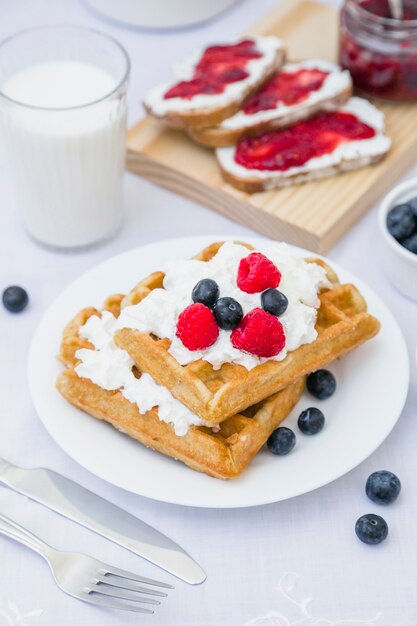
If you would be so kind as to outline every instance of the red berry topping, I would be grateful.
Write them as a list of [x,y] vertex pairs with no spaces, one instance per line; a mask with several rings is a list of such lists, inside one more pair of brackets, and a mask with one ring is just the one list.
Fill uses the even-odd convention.
[[275,265],[269,259],[259,252],[253,252],[240,261],[238,270],[237,283],[238,287],[243,291],[247,293],[258,293],[263,291],[268,288],[275,288],[280,284],[281,274]]
[[182,342],[185,347],[192,351],[205,349],[214,344],[218,337],[219,331],[213,312],[206,306],[200,303],[196,303],[188,306],[185,310],[180,313],[177,323],[176,335]]
[[276,108],[277,104],[293,105],[303,101],[308,97],[311,92],[319,90],[322,86],[329,73],[314,68],[310,69],[303,68],[294,72],[287,72],[283,71],[276,74],[259,90],[250,98],[243,109],[246,114],[253,114],[265,110]]
[[199,94],[217,94],[222,93],[228,84],[241,81],[250,76],[245,68],[252,59],[260,58],[262,54],[256,47],[256,41],[250,39],[227,45],[216,45],[206,48],[194,69],[192,77],[188,80],[177,83],[165,93],[164,99],[179,97],[185,99],[190,99]]
[[255,136],[242,138],[237,144],[234,158],[237,163],[248,169],[256,169],[264,171],[285,171],[292,167],[302,166],[313,158],[332,153],[341,145],[349,142],[370,139],[376,135],[375,129],[366,124],[353,114],[341,111],[322,113],[311,119],[297,123],[290,128],[272,131]]
[[261,357],[271,358],[279,354],[284,347],[286,342],[283,326],[277,317],[259,308],[255,308],[245,315],[241,322],[233,331],[231,335],[231,342],[234,347],[245,352]]

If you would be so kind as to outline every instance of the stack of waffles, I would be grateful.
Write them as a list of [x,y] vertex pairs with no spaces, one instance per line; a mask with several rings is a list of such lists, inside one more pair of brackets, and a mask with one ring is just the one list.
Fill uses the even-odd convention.
[[[170,351],[172,340],[135,328],[119,326],[113,336],[118,356],[125,355],[136,381],[146,376],[196,418],[179,434],[167,415],[161,416],[158,405],[144,411],[142,403],[129,400],[120,388],[122,384],[108,385],[99,384],[84,374],[80,365],[86,352],[93,354],[96,348],[86,337],[83,328],[93,318],[110,318],[116,322],[126,308],[139,306],[155,290],[165,290],[164,272],[156,272],[140,281],[128,295],[119,294],[108,297],[100,310],[91,307],[83,309],[64,329],[59,357],[66,368],[59,377],[57,387],[64,398],[77,408],[96,418],[110,423],[117,429],[156,451],[182,461],[191,468],[217,478],[228,479],[239,475],[295,406],[303,393],[306,375],[330,363],[374,336],[379,331],[379,322],[367,312],[366,302],[356,287],[350,284],[341,284],[332,269],[320,259],[308,259],[307,263],[318,264],[326,275],[326,285],[320,288],[315,319],[315,339],[288,352],[282,360],[265,359],[250,369],[235,363],[224,363],[217,369],[202,357],[182,365]],[[214,243],[193,258],[203,264],[212,261],[222,248],[223,243]]]

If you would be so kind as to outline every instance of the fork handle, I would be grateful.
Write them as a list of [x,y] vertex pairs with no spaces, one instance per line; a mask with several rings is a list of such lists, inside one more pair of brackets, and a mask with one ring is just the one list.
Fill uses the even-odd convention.
[[0,513],[0,533],[15,540],[32,549],[39,554],[45,557],[52,548],[32,533],[9,518]]

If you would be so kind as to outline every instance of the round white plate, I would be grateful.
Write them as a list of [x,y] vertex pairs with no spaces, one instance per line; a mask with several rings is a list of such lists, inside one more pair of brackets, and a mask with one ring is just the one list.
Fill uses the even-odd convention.
[[[285,423],[297,432],[297,445],[289,455],[279,458],[262,449],[241,476],[231,481],[221,481],[193,471],[181,463],[148,449],[104,423],[70,406],[55,389],[55,381],[63,366],[56,359],[63,327],[80,309],[88,305],[100,306],[106,296],[112,293],[126,292],[142,277],[158,269],[170,258],[191,256],[213,241],[233,238],[209,236],[168,240],[140,247],[110,259],[87,272],[69,286],[52,305],[41,322],[33,339],[29,357],[29,384],[34,405],[46,429],[67,454],[91,472],[109,482],[134,493],[165,502],[198,507],[246,507],[279,501],[310,491],[331,482],[355,467],[372,453],[385,439],[400,416],[406,398],[409,381],[409,363],[405,343],[397,323],[387,308],[374,292],[357,278],[331,262],[342,281],[356,284],[367,300],[370,312],[380,319],[382,327],[378,336],[330,367],[338,380],[338,389],[332,398],[321,402],[306,394]],[[319,405],[326,417],[326,425],[321,433],[313,437],[304,436],[297,430],[296,421],[302,408]],[[260,238],[246,238],[255,245],[260,244]],[[305,256],[306,251],[295,249]]]

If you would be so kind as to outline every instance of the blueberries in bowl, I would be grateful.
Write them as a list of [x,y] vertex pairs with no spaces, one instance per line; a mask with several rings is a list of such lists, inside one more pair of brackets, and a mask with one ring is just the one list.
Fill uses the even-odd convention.
[[381,471],[376,471],[369,476],[367,480],[365,490],[368,497],[375,503],[385,505],[390,504],[396,500],[401,490],[401,483],[398,477],[390,471],[383,470]]
[[407,249],[415,254],[417,254],[417,233],[414,233],[414,234],[401,241],[401,244]]
[[20,286],[13,285],[8,287],[3,291],[2,298],[3,304],[6,309],[10,312],[14,313],[18,313],[24,310],[29,302],[29,298],[27,292]]
[[411,208],[408,204],[396,205],[393,209],[391,209],[387,215],[387,227],[390,233],[397,241],[401,241],[413,234],[417,226],[416,217]]
[[412,253],[417,254],[417,198],[413,198],[406,202],[392,208],[387,214],[386,223],[388,231],[401,245]]
[[355,527],[355,531],[358,538],[364,543],[373,545],[378,544],[385,540],[388,534],[388,526],[385,520],[381,516],[371,513],[361,516],[357,521]]
[[328,370],[324,369],[320,369],[308,375],[307,380],[307,389],[311,395],[318,399],[323,400],[332,396],[336,389],[336,380],[334,375]]

